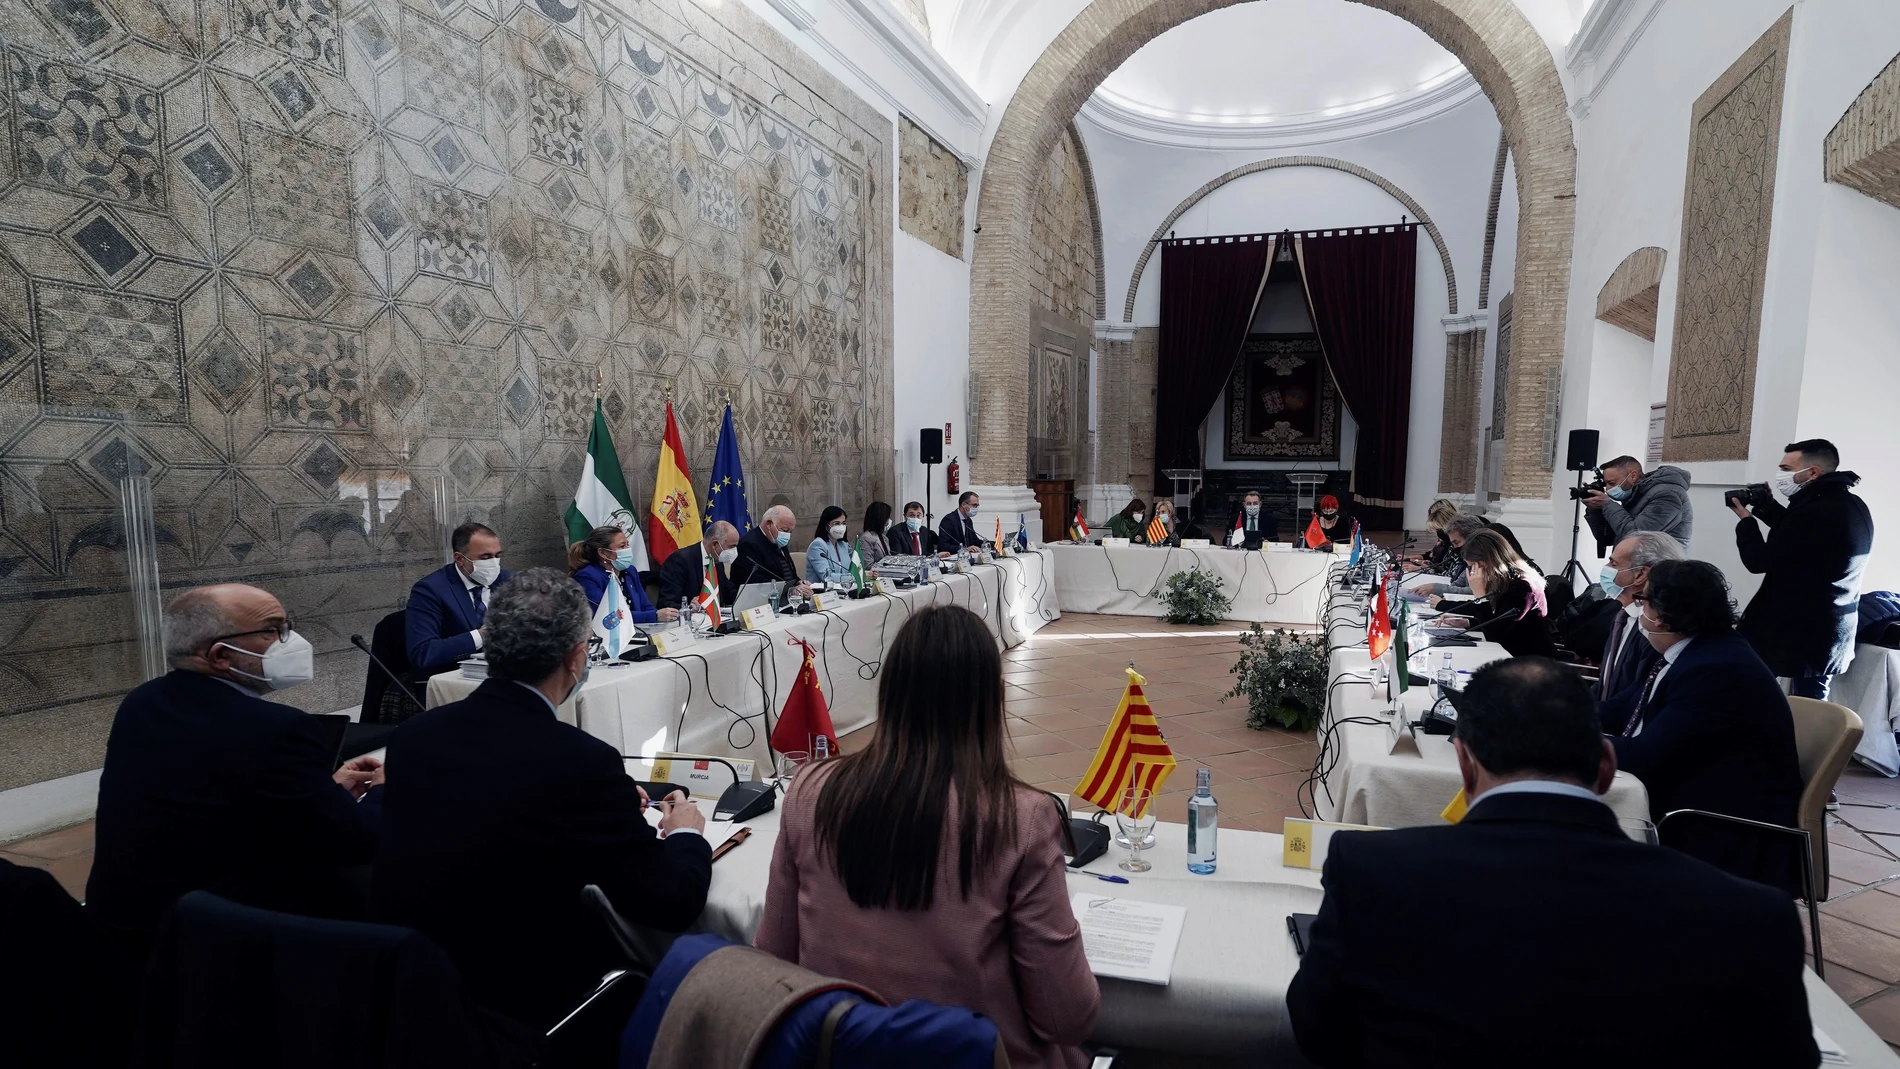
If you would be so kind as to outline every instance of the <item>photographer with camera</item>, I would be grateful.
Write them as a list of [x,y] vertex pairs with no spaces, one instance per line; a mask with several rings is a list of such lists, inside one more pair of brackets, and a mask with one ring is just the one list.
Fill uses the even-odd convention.
[[1686,549],[1690,544],[1693,516],[1688,495],[1691,475],[1682,468],[1664,465],[1646,474],[1635,458],[1624,454],[1598,467],[1599,478],[1580,495],[1572,491],[1586,509],[1586,520],[1601,549],[1613,545],[1636,531],[1659,531],[1675,537]]
[[[1726,494],[1725,501],[1738,517],[1737,542],[1740,559],[1749,572],[1765,575],[1738,628],[1776,675],[1789,678],[1793,695],[1826,700],[1831,676],[1846,670],[1852,659],[1862,573],[1871,549],[1873,526],[1868,508],[1850,489],[1860,481],[1855,472],[1838,470],[1839,453],[1833,444],[1821,438],[1789,443],[1774,478],[1774,488],[1790,501],[1785,507],[1776,502],[1765,484],[1755,484]],[[1770,528],[1765,541],[1756,520]]]

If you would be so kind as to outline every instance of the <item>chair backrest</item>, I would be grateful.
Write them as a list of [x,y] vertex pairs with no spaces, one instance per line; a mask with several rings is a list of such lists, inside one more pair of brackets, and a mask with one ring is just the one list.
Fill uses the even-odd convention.
[[[390,670],[405,676],[410,672],[406,647],[406,609],[398,609],[379,620],[372,633],[370,649]],[[381,721],[381,708],[386,690],[391,684],[386,674],[372,662],[365,660],[366,677],[360,717],[365,724]]]
[[1826,805],[1840,775],[1863,734],[1863,723],[1856,712],[1837,703],[1790,695],[1788,700],[1793,721],[1798,763],[1804,786],[1798,811],[1799,826],[1807,830],[1817,845],[1826,841],[1825,818]]

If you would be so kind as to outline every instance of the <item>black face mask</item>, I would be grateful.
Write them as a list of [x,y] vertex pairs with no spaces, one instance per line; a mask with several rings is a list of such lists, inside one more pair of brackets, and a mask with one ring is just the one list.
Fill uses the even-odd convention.
[[1338,512],[1321,512],[1322,518],[1329,520],[1336,518]]

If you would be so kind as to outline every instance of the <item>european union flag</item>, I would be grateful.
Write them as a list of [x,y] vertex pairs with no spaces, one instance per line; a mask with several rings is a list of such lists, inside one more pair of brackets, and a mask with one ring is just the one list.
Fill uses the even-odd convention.
[[741,461],[736,439],[731,407],[729,403],[725,409],[721,431],[706,498],[705,522],[727,521],[743,534],[749,532],[751,527]]

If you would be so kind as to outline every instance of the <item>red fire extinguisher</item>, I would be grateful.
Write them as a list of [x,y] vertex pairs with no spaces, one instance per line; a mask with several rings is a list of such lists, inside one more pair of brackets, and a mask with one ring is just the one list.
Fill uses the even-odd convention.
[[946,491],[955,495],[960,489],[960,472],[959,457],[953,456],[952,460],[948,466],[946,476]]

